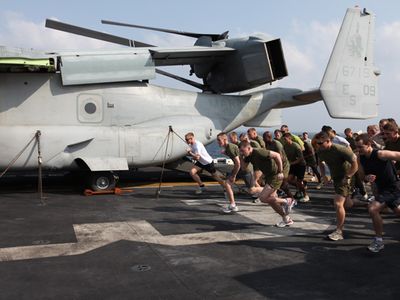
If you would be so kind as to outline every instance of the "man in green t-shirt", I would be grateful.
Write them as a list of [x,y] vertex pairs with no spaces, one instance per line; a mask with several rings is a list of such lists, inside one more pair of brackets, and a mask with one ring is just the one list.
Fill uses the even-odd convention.
[[[262,186],[260,184],[262,174],[263,173],[258,170],[254,169],[253,165],[250,163],[241,169],[248,173],[251,172],[253,176],[252,184],[258,187]],[[254,148],[261,148],[261,145],[255,140],[250,139],[248,135],[249,134],[243,133],[239,136],[240,141],[239,148],[243,142],[247,142],[250,143],[251,147]],[[255,197],[253,198],[258,198],[256,197]]]
[[[302,151],[304,151],[304,143],[301,139],[301,138],[296,135],[292,134],[291,134],[293,142],[298,144],[301,148]],[[287,125],[282,125],[281,128],[282,136],[280,140],[283,145],[285,145],[286,142],[284,138],[283,140],[283,135],[288,132],[289,132],[289,129]]]
[[321,170],[322,179],[325,184],[329,181],[325,173],[325,165],[321,162],[325,162],[328,165],[334,185],[335,194],[334,201],[336,212],[337,225],[336,230],[329,234],[328,238],[335,241],[343,239],[343,229],[345,218],[345,201],[348,208],[352,203],[350,197],[352,192],[351,181],[351,177],[357,172],[358,168],[356,155],[352,152],[350,148],[337,144],[333,144],[329,136],[326,132],[321,131],[314,138],[318,147],[319,166]]
[[237,212],[238,208],[235,202],[234,197],[232,185],[234,184],[237,175],[240,169],[239,149],[237,145],[228,142],[228,138],[226,133],[222,132],[217,135],[217,141],[220,147],[224,148],[224,154],[231,158],[234,163],[234,167],[230,175],[225,182],[226,188],[226,192],[230,203],[227,207],[223,208],[223,212],[228,213]]
[[249,139],[255,141],[262,147],[260,148],[265,148],[265,144],[263,140],[258,134],[255,128],[249,128],[247,132]]
[[[394,123],[393,122],[389,122],[383,126],[383,134],[385,138],[385,150],[396,151],[400,151],[400,137],[399,130],[398,126]],[[400,173],[400,162],[397,161],[395,164],[398,176]]]
[[292,208],[295,203],[294,199],[290,198],[283,199],[278,197],[276,192],[282,184],[283,176],[283,166],[280,154],[276,152],[264,149],[256,149],[252,147],[248,141],[243,141],[240,147],[240,152],[244,159],[244,164],[251,162],[255,170],[259,170],[265,175],[265,187],[253,187],[250,191],[253,193],[259,193],[259,198],[261,202],[269,204],[283,219],[275,225],[278,227],[284,227],[292,225],[293,222],[289,215]]
[[228,135],[228,136],[230,143],[232,143],[238,146],[239,146],[240,141],[237,133],[233,131],[234,132],[230,132]]
[[283,145],[278,140],[274,139],[273,138],[271,132],[267,131],[265,131],[263,135],[263,139],[265,143],[267,151],[268,150],[272,150],[270,151],[278,152],[281,156],[283,166],[283,170],[284,178],[282,184],[280,188],[283,192],[285,192],[288,197],[293,198],[293,195],[290,190],[288,184],[288,179],[289,175],[290,165],[285,152]]
[[299,145],[293,142],[292,138],[292,134],[288,132],[283,134],[283,139],[285,140],[284,149],[290,164],[290,168],[289,173],[288,182],[296,187],[300,195],[298,198],[300,202],[308,202],[310,199],[307,193],[303,182],[306,168],[306,164],[303,155],[303,153]]
[[[247,188],[250,189],[253,185],[254,187],[253,176],[253,169],[251,165],[245,169],[241,168],[239,171],[239,175],[244,181]],[[240,146],[240,142],[238,134],[235,132],[230,132],[228,135],[228,139],[230,143],[237,145],[238,147]]]

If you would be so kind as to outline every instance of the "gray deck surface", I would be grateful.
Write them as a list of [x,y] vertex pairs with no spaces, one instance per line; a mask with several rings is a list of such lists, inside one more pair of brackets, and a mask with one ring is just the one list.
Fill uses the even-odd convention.
[[[76,192],[75,183],[63,177],[45,178],[45,206],[41,202],[34,191],[36,182],[31,178],[10,178],[0,181],[0,299],[400,299],[400,287],[398,280],[400,273],[400,219],[391,214],[384,214],[385,248],[381,253],[373,254],[366,249],[373,235],[372,224],[365,207],[350,209],[346,215],[345,240],[336,242],[326,240],[326,234],[334,227],[335,215],[331,200],[332,186],[317,192],[310,183],[310,202],[296,206],[292,215],[295,224],[289,228],[277,228],[273,226],[280,219],[268,206],[252,203],[247,195],[236,195],[240,212],[229,216],[220,213],[221,206],[226,204],[219,186],[210,186],[205,194],[198,196],[193,195],[194,186],[164,187],[157,201],[154,188],[137,188],[121,195],[102,195],[87,197]],[[156,183],[159,172],[139,173],[140,179],[123,175],[120,186],[130,186],[145,178]],[[190,182],[186,175],[167,173],[166,180],[177,179]]]

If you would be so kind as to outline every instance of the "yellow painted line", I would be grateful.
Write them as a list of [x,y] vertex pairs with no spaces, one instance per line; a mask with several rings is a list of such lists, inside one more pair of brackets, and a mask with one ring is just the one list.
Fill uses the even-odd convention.
[[[192,186],[196,186],[198,185],[194,182],[166,182],[161,184],[161,187],[173,187]],[[122,188],[122,189],[126,189],[133,188],[131,189],[140,188],[157,188],[159,187],[159,183],[144,183],[139,185],[133,186],[127,186]],[[209,181],[205,182],[205,184],[206,186],[211,185],[219,185],[218,182],[214,181]],[[238,184],[243,184],[245,183],[241,180],[235,182]]]

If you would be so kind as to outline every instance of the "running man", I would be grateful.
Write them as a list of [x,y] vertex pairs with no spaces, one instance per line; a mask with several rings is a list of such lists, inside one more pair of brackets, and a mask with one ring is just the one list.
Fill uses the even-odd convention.
[[237,212],[238,208],[235,202],[234,197],[232,185],[235,183],[237,175],[240,169],[239,149],[237,145],[228,142],[228,138],[226,133],[222,132],[217,135],[217,141],[220,147],[224,148],[224,154],[231,158],[234,163],[234,167],[232,171],[225,182],[225,187],[230,204],[227,207],[223,208],[223,212],[228,213]]
[[352,202],[350,198],[352,191],[351,178],[357,171],[358,167],[356,155],[351,151],[350,147],[334,144],[333,144],[327,132],[322,131],[314,137],[318,146],[319,165],[321,172],[323,182],[326,184],[328,181],[325,171],[325,167],[323,162],[326,162],[330,170],[332,181],[333,179],[335,193],[334,198],[334,203],[336,211],[337,226],[335,231],[334,231],[328,235],[328,239],[335,241],[343,239],[343,230],[345,218],[345,201],[346,203],[346,207],[352,207]]
[[284,149],[290,164],[290,168],[289,173],[288,182],[296,187],[298,192],[297,193],[299,202],[308,202],[310,199],[307,193],[303,182],[305,174],[306,167],[306,163],[303,156],[303,153],[299,145],[293,142],[292,138],[292,134],[288,132],[283,133],[284,145]]
[[198,188],[194,193],[198,195],[202,194],[205,190],[205,186],[198,174],[203,169],[209,172],[216,181],[223,187],[227,194],[230,201],[234,203],[233,192],[231,188],[225,184],[225,181],[217,174],[212,157],[208,153],[204,146],[201,142],[195,140],[194,133],[190,132],[185,135],[185,139],[190,147],[187,151],[188,155],[192,156],[196,162],[189,172],[194,181],[198,184]]
[[[284,178],[282,184],[280,188],[288,197],[293,198],[294,198],[289,188],[288,181],[290,166],[290,164],[287,157],[283,146],[279,140],[273,139],[272,135],[269,131],[265,131],[263,135],[263,139],[266,145],[266,149],[272,151],[279,153],[281,156],[283,166],[283,170]],[[280,195],[278,190],[278,195]]]
[[282,162],[280,154],[276,152],[260,148],[256,149],[251,146],[249,142],[245,141],[241,143],[240,150],[241,155],[244,156],[244,165],[250,162],[253,164],[254,168],[259,170],[265,175],[265,187],[254,187],[251,189],[251,193],[259,193],[259,198],[261,202],[269,204],[283,219],[275,225],[278,227],[284,227],[292,225],[294,223],[289,214],[295,203],[294,199],[290,198],[283,199],[278,197],[276,193],[282,183],[283,178],[284,178]]
[[[280,129],[282,134],[280,140],[283,145],[285,145],[285,139],[283,137],[284,134],[290,132],[289,129],[288,125],[284,125],[286,124],[282,125]],[[296,135],[292,134],[291,133],[292,137],[292,141],[297,144],[300,145],[302,152],[304,149],[304,143],[302,139]]]
[[[244,163],[242,169],[245,173],[249,174],[250,173],[252,174],[253,178],[251,182],[252,183],[251,187],[254,186],[260,186],[262,174],[261,171],[255,169],[251,163],[246,165],[244,168]],[[241,133],[239,137],[240,141],[239,145],[239,149],[243,141],[249,142],[252,148],[262,148],[260,144],[255,140],[249,138],[248,134],[244,133]],[[253,196],[253,197],[256,201],[258,198],[257,196]]]
[[[383,126],[383,132],[385,139],[385,150],[398,151],[400,151],[400,136],[399,129],[396,123],[394,122],[389,122]],[[396,162],[395,165],[397,172],[398,176],[400,173],[400,162]]]
[[236,132],[232,131],[234,132],[230,132],[228,135],[228,136],[230,143],[232,143],[238,146],[239,146],[240,143],[239,138]]
[[[247,188],[249,189],[254,185],[253,178],[253,169],[251,165],[250,165],[245,169],[241,168],[239,171],[239,175],[244,181]],[[240,145],[240,141],[238,136],[236,132],[230,132],[228,135],[229,142],[239,147]]]
[[255,128],[249,128],[247,132],[249,139],[257,142],[261,147],[261,148],[265,148],[265,144],[263,140],[260,136],[259,137]]
[[389,207],[400,217],[400,182],[397,177],[395,168],[392,161],[400,161],[400,152],[385,150],[378,150],[373,148],[375,142],[366,134],[362,134],[355,139],[359,153],[360,173],[364,180],[376,184],[377,190],[374,201],[370,204],[368,209],[372,220],[375,233],[375,237],[372,242],[368,247],[369,250],[376,253],[384,248],[383,237],[383,222],[380,213],[385,207]]

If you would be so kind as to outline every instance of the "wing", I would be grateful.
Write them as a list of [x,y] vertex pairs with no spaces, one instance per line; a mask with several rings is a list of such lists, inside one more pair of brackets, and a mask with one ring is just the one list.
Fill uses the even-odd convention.
[[207,63],[219,61],[223,60],[227,55],[233,54],[236,50],[231,48],[225,47],[218,48],[214,47],[208,47],[195,46],[186,48],[171,49],[153,48],[149,50],[156,66],[186,65],[189,65],[201,63]]

